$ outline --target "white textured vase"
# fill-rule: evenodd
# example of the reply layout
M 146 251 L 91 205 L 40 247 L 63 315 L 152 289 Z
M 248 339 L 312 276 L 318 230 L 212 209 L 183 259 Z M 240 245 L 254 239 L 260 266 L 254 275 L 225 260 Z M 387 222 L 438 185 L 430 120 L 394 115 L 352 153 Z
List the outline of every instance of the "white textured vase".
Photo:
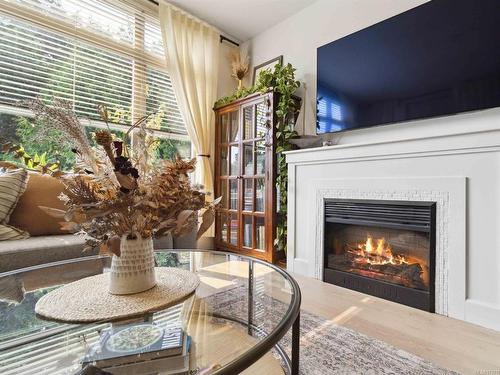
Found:
M 154 257 L 153 242 L 152 238 L 148 238 L 144 239 L 140 238 L 130 240 L 123 236 L 120 245 L 120 257 L 113 255 L 112 259 L 110 275 L 109 292 L 112 294 L 122 295 L 142 292 L 152 288 L 156 285 Z

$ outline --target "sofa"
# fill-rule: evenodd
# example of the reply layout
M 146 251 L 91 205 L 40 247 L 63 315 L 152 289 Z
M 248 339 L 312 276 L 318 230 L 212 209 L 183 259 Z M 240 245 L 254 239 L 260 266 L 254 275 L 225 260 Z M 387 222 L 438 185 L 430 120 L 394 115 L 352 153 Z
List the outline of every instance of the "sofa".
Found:
M 16 269 L 28 267 L 46 263 L 61 261 L 69 259 L 97 254 L 99 250 L 84 251 L 85 243 L 82 237 L 71 234 L 63 234 L 61 235 L 54 235 L 36 236 L 25 239 L 9 241 L 0 241 L 0 273 L 7 272 Z M 183 236 L 177 237 L 173 237 L 169 235 L 154 240 L 154 247 L 156 250 L 161 249 L 192 249 L 197 248 L 196 230 Z
M 98 249 L 85 250 L 85 241 L 81 236 L 72 234 L 62 229 L 60 223 L 61 219 L 52 218 L 39 207 L 42 206 L 60 209 L 65 209 L 63 203 L 57 198 L 65 188 L 59 179 L 33 172 L 29 172 L 25 188 L 15 204 L 15 206 L 9 216 L 9 221 L 3 224 L 20 229 L 26 238 L 0 241 L 0 273 L 41 264 L 55 262 L 85 256 L 98 254 Z M 154 249 L 191 249 L 197 247 L 196 228 L 191 233 L 178 237 L 173 237 L 169 235 L 154 240 Z M 19 170 L 17 166 L 0 161 L 0 168 L 12 170 Z

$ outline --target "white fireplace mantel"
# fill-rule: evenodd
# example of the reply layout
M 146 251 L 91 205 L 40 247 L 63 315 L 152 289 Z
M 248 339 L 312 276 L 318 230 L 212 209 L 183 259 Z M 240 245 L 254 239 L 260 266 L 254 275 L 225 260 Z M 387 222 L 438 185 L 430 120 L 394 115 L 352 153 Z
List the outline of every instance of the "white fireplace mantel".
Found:
M 496 237 L 500 222 L 500 132 L 495 123 L 464 131 L 430 136 L 334 146 L 288 152 L 287 157 L 289 175 L 287 268 L 293 272 L 319 279 L 323 278 L 323 218 L 324 198 L 373 199 L 415 201 L 433 201 L 437 203 L 436 264 L 436 312 L 441 314 L 500 330 L 500 239 Z

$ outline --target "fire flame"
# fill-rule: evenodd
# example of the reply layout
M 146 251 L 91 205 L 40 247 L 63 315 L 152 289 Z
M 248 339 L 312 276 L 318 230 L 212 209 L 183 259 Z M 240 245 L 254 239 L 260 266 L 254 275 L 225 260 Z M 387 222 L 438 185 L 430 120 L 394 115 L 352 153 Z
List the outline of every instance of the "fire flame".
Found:
M 405 264 L 409 264 L 405 257 L 400 255 L 394 255 L 390 246 L 386 241 L 385 238 L 380 238 L 375 241 L 369 234 L 365 243 L 358 244 L 358 248 L 355 252 L 358 258 L 356 260 L 361 262 L 375 265 L 392 264 L 396 265 Z

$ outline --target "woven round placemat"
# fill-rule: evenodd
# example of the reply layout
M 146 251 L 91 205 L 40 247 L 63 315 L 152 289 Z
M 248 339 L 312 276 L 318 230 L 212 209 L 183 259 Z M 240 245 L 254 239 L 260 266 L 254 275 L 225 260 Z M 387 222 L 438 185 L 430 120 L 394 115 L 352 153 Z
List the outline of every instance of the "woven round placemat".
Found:
M 155 269 L 157 285 L 149 290 L 140 293 L 128 295 L 113 295 L 108 292 L 109 277 L 107 273 L 89 277 L 76 281 L 49 292 L 38 301 L 35 307 L 35 311 L 41 318 L 60 322 L 75 323 L 84 323 L 110 321 L 137 317 L 149 313 L 165 309 L 187 299 L 195 290 L 199 284 L 199 277 L 192 272 L 176 268 L 161 267 Z

